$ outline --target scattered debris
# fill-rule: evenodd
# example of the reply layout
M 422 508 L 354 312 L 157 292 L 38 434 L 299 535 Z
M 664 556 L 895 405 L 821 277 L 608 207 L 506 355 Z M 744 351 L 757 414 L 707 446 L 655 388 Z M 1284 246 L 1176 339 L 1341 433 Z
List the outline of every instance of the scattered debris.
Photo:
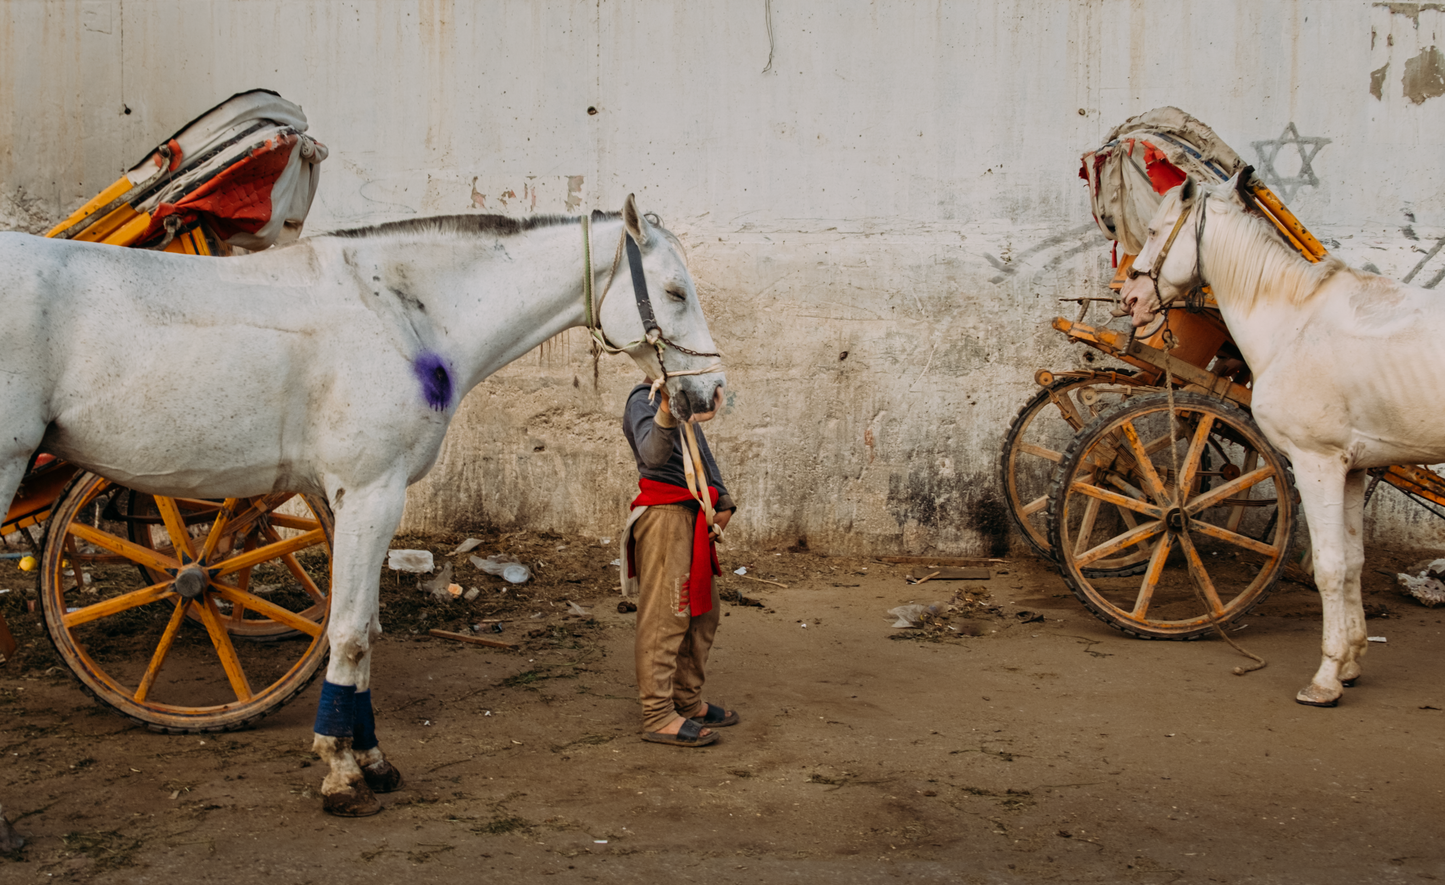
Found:
M 764 604 L 760 601 L 740 594 L 736 589 L 726 588 L 719 591 L 719 598 L 734 605 L 741 606 L 763 608 Z
M 752 575 L 740 575 L 746 579 L 776 586 L 780 588 L 787 589 L 787 585 L 782 584 L 774 581 L 753 577 Z
M 480 539 L 474 538 L 467 538 L 452 551 L 448 556 L 454 556 L 469 552 L 474 549 L 482 543 Z
M 589 610 L 577 604 L 576 602 L 569 600 L 568 603 L 568 613 L 573 615 L 584 616 L 589 616 Z
M 1432 561 L 1417 564 L 1409 569 L 1407 573 L 1400 573 L 1396 575 L 1397 582 L 1404 588 L 1406 593 L 1422 604 L 1432 607 L 1445 604 L 1445 559 L 1436 559 Z
M 451 582 L 453 569 L 452 563 L 446 561 L 435 577 L 429 580 L 421 581 L 420 588 L 429 592 L 438 599 L 448 601 L 461 593 L 461 588 L 457 587 L 457 594 L 452 594 L 448 588 L 458 586 Z
M 428 550 L 405 549 L 393 549 L 388 551 L 388 567 L 393 570 L 419 574 L 432 572 L 434 566 L 433 554 Z
M 746 576 L 747 572 L 747 568 L 744 566 L 740 567 L 734 571 L 734 574 L 741 576 Z
M 912 603 L 897 606 L 886 613 L 896 618 L 892 626 L 897 629 L 917 632 L 895 634 L 893 638 L 900 638 L 911 635 L 931 641 L 937 641 L 942 638 L 979 635 L 979 626 L 973 622 L 976 618 L 998 617 L 1003 613 L 999 607 L 991 603 L 986 592 L 976 594 L 958 590 L 947 600 L 927 605 Z M 1020 618 L 1025 624 L 1043 618 L 1024 611 Z M 1022 615 L 1029 615 L 1029 619 L 1023 619 Z
M 1367 639 L 1369 642 L 1378 643 L 1387 643 L 1387 638 L 1383 636 L 1368 636 Z
M 637 611 L 637 604 L 625 599 L 618 602 L 617 607 L 617 612 L 623 614 Z
M 427 632 L 429 636 L 488 647 L 504 649 L 514 649 L 518 647 L 513 643 L 472 635 L 436 629 L 432 629 Z
M 1015 613 L 1020 622 L 1024 624 L 1042 622 L 1045 620 L 1044 616 L 1040 613 L 1027 610 L 1021 610 Z
M 463 599 L 468 602 L 474 601 L 480 595 L 480 589 L 476 587 L 471 587 L 463 595 Z
M 992 558 L 926 557 L 922 556 L 883 556 L 875 558 L 879 561 L 892 564 L 913 565 L 923 565 L 931 568 L 954 567 L 986 567 L 997 564 L 1006 564 L 1008 560 Z
M 499 576 L 511 583 L 516 584 L 524 583 L 530 578 L 531 573 L 527 566 L 510 557 L 499 553 L 485 559 L 475 556 L 469 557 L 470 562 L 480 570 L 488 574 Z

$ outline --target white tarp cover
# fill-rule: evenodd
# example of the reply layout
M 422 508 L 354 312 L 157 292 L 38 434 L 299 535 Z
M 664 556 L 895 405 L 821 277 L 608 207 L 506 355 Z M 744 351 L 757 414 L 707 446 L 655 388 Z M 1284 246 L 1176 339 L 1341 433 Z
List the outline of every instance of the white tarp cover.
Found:
M 142 239 L 161 231 L 165 217 L 178 214 L 188 223 L 201 219 L 227 243 L 254 251 L 272 246 L 289 223 L 297 234 L 306 217 L 319 182 L 319 164 L 328 155 L 325 146 L 304 134 L 309 126 L 301 108 L 267 89 L 238 93 L 190 122 L 126 174 L 134 183 L 144 185 L 130 203 L 135 210 L 152 215 L 153 227 Z M 161 150 L 169 147 L 169 159 Z
M 1205 184 L 1226 181 L 1245 165 L 1243 160 L 1206 125 L 1176 107 L 1161 107 L 1131 118 L 1110 132 L 1104 145 L 1083 155 L 1080 176 L 1089 183 L 1094 217 L 1105 236 L 1116 241 L 1126 254 L 1138 254 L 1147 235 L 1147 225 L 1162 199 L 1162 195 L 1191 175 Z

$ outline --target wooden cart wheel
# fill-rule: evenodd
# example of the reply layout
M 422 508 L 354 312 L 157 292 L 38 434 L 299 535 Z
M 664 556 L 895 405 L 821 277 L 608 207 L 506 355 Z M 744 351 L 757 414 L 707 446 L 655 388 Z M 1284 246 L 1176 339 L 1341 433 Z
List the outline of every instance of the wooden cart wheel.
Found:
M 173 733 L 226 731 L 250 726 L 306 688 L 327 658 L 332 517 L 324 502 L 288 493 L 220 502 L 143 496 L 91 473 L 82 473 L 69 485 L 51 513 L 41 565 L 40 598 L 49 637 L 82 686 L 99 701 L 156 731 Z M 301 500 L 300 517 L 277 510 L 293 498 Z M 131 540 L 134 523 L 146 528 L 148 544 Z M 272 642 L 241 642 L 238 638 L 265 638 Z M 149 519 L 157 514 L 162 522 L 158 530 Z
M 1009 513 L 1016 527 L 1037 553 L 1053 562 L 1057 559 L 1048 537 L 1047 510 L 1049 491 L 1064 450 L 1078 432 L 1103 411 L 1148 388 L 1139 385 L 1130 370 L 1097 372 L 1084 377 L 1064 377 L 1040 388 L 1012 420 L 1000 459 L 1000 473 Z M 1131 550 L 1091 565 L 1090 574 L 1137 573 L 1148 559 L 1143 550 Z M 1133 513 L 1125 511 L 1108 515 L 1121 529 L 1128 526 Z
M 1200 395 L 1176 392 L 1173 424 L 1167 393 L 1157 392 L 1134 397 L 1099 416 L 1076 437 L 1065 452 L 1050 495 L 1049 528 L 1061 572 L 1074 594 L 1102 620 L 1126 633 L 1143 638 L 1192 639 L 1245 614 L 1265 598 L 1285 565 L 1295 520 L 1295 495 L 1287 465 L 1241 407 Z M 1142 577 L 1102 576 L 1088 572 L 1093 565 L 1135 549 L 1148 557 Z M 1136 525 L 1125 530 L 1098 518 L 1109 508 L 1131 511 Z

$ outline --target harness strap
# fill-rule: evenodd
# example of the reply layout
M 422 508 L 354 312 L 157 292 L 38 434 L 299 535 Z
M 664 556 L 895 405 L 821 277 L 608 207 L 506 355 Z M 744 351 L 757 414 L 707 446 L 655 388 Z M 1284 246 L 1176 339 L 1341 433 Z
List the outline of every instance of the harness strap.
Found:
M 708 527 L 713 528 L 716 514 L 707 490 L 707 478 L 692 424 L 687 421 L 682 422 L 684 455 L 684 470 L 688 491 L 700 505 L 705 516 Z

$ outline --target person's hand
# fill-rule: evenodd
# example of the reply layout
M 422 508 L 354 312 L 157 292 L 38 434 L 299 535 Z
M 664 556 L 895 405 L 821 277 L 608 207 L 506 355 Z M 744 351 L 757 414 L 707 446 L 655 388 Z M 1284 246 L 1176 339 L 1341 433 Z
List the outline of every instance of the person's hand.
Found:
M 669 396 L 665 385 L 657 388 L 660 399 L 659 412 L 671 416 Z
M 727 510 L 716 513 L 711 528 L 711 532 L 712 538 L 715 543 L 721 543 L 723 538 L 724 531 L 726 526 L 730 520 L 733 510 Z

